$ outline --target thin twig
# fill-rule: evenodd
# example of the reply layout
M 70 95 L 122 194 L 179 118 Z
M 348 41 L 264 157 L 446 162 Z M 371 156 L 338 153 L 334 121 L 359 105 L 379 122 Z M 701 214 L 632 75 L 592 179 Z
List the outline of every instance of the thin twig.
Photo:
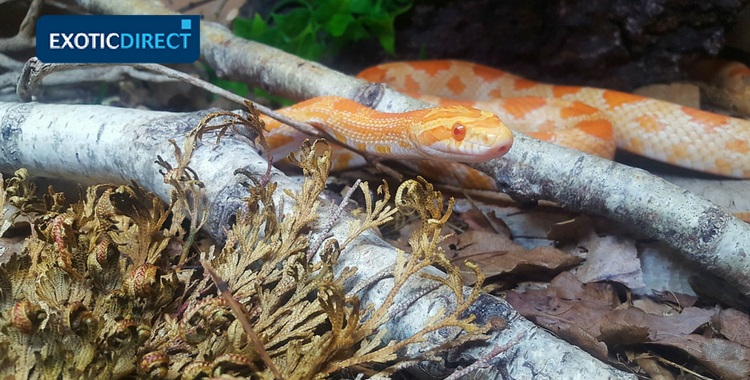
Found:
M 465 198 L 469 203 L 473 209 L 479 212 L 487 223 L 491 226 L 496 233 L 502 234 L 505 229 L 500 225 L 484 211 L 480 208 L 472 197 L 468 193 L 464 191 L 463 194 Z
M 14 59 L 13 59 L 8 56 L 4 54 L 0 54 L 0 68 L 1 68 L 14 71 L 20 71 L 23 67 L 23 63 Z
M 43 0 L 32 0 L 32 1 L 26 15 L 19 28 L 19 34 L 30 40 L 34 40 L 35 29 L 36 27 L 36 22 L 40 16 L 41 8 L 43 4 Z
M 683 371 L 695 377 L 700 380 L 711 380 L 711 378 L 700 374 L 684 366 L 660 356 L 652 353 L 652 355 L 656 360 L 665 364 L 666 365 L 671 366 L 678 369 L 678 370 Z
M 184 6 L 177 11 L 181 14 L 189 13 L 195 9 L 201 6 L 214 2 L 218 1 L 219 4 L 213 6 L 214 10 L 213 19 L 215 20 L 219 20 L 219 17 L 222 11 L 226 6 L 228 0 L 198 0 Z
M 12 91 L 13 86 L 14 86 L 18 79 L 18 73 L 14 72 L 7 72 L 0 75 L 0 89 L 5 90 L 12 90 L 7 92 L 3 91 L 3 93 L 8 93 L 9 95 Z
M 349 189 L 343 197 L 338 207 L 333 204 L 331 206 L 332 209 L 325 223 L 318 233 L 316 238 L 310 246 L 307 253 L 307 258 L 309 261 L 313 257 L 320 247 L 325 239 L 331 236 L 330 232 L 333 226 L 343 213 L 346 206 L 354 193 L 359 186 L 361 180 L 357 179 L 353 185 Z
M 325 138 L 329 141 L 359 154 L 375 167 L 387 174 L 397 179 L 403 178 L 396 171 L 380 163 L 382 159 L 378 157 L 337 140 L 330 135 L 309 124 L 292 119 L 276 112 L 265 106 L 256 103 L 201 79 L 162 65 L 154 64 L 129 64 L 128 66 L 161 74 L 168 77 L 182 81 L 238 104 L 245 105 L 250 102 L 263 114 L 300 131 L 305 134 L 321 138 Z M 43 78 L 54 72 L 76 69 L 82 67 L 111 67 L 111 64 L 65 64 L 43 63 L 33 56 L 25 64 L 18 82 L 16 91 L 20 100 L 27 102 L 31 101 L 35 90 Z
M 25 49 L 32 48 L 36 45 L 36 41 L 34 34 L 36 26 L 36 22 L 39 17 L 42 5 L 43 5 L 43 0 L 32 0 L 26 15 L 20 26 L 17 34 L 13 37 L 0 39 L 0 51 L 8 52 L 24 50 Z
M 43 63 L 33 56 L 27 62 L 17 85 L 17 94 L 22 101 L 31 101 L 34 91 L 43 78 L 54 72 L 69 70 L 82 67 L 113 66 L 108 64 L 65 64 Z M 244 106 L 247 99 L 198 78 L 159 64 L 130 64 L 129 66 L 161 74 L 206 90 L 216 95 Z M 262 105 L 253 103 L 260 112 L 283 123 L 291 126 L 306 133 L 320 137 L 327 137 L 311 125 L 295 121 L 277 113 Z
M 243 305 L 236 301 L 229 290 L 227 283 L 218 276 L 211 264 L 209 260 L 204 258 L 200 260 L 202 265 L 211 278 L 224 299 L 232 310 L 242 326 L 263 361 L 272 373 L 276 379 L 283 379 L 281 374 L 275 366 L 270 357 L 265 349 L 264 345 L 253 328 L 246 316 L 248 312 Z
M 501 353 L 507 350 L 512 346 L 519 342 L 525 335 L 525 332 L 521 332 L 512 340 L 501 346 L 497 346 L 487 354 L 468 366 L 460 370 L 458 370 L 444 379 L 447 380 L 455 380 L 461 378 L 478 369 L 489 366 L 489 361 Z

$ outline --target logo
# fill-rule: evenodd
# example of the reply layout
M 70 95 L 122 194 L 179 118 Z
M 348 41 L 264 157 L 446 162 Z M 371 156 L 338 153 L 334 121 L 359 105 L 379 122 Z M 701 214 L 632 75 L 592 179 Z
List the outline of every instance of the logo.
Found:
M 191 63 L 198 59 L 200 52 L 200 16 L 52 16 L 46 15 L 39 18 L 36 27 L 36 52 L 39 59 L 46 63 Z

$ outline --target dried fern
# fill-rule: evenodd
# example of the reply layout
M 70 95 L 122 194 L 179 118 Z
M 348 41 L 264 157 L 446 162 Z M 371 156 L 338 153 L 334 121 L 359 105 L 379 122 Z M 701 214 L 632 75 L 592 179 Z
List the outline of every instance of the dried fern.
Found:
M 276 185 L 265 176 L 250 179 L 248 194 L 233 226 L 228 226 L 225 246 L 200 253 L 193 251 L 200 227 L 208 220 L 203 184 L 188 165 L 201 136 L 212 130 L 223 136 L 229 129 L 260 132 L 262 125 L 253 109 L 245 118 L 224 111 L 207 116 L 179 148 L 173 141 L 176 167 L 159 157 L 166 183 L 173 187 L 169 207 L 137 186 L 98 185 L 87 189 L 84 199 L 66 207 L 64 195 L 50 191 L 40 200 L 24 171 L 6 180 L 0 201 L 3 231 L 25 219 L 34 226 L 21 251 L 0 267 L 0 346 L 12 348 L 0 351 L 0 374 L 24 378 L 122 378 L 136 373 L 154 378 L 198 378 L 216 376 L 301 379 L 319 379 L 355 372 L 365 375 L 384 375 L 434 356 L 440 351 L 469 340 L 482 339 L 485 328 L 474 324 L 466 311 L 479 294 L 476 290 L 465 295 L 458 271 L 437 247 L 453 201 L 444 212 L 443 198 L 424 180 L 406 182 L 398 188 L 393 206 L 386 182 L 375 191 L 381 199 L 374 200 L 367 183 L 358 184 L 365 200 L 364 219 L 351 223 L 342 244 L 328 232 L 338 220 L 338 212 L 321 221 L 319 200 L 331 167 L 330 150 L 315 149 L 321 142 L 305 143 L 299 155 L 289 159 L 302 168 L 306 178 L 298 191 L 285 190 L 282 205 L 275 200 Z M 362 305 L 355 292 L 346 293 L 343 284 L 356 273 L 356 267 L 335 271 L 341 251 L 363 232 L 391 221 L 398 211 L 419 213 L 423 227 L 410 239 L 411 253 L 398 252 L 396 264 L 381 275 L 393 277 L 393 285 L 382 305 Z M 406 305 L 423 294 L 403 295 L 404 286 L 414 275 L 448 288 L 455 295 L 455 306 L 435 314 L 423 330 L 402 341 L 386 341 L 384 325 L 404 311 Z M 433 348 L 426 343 L 437 330 L 453 332 L 457 338 Z M 442 267 L 444 275 L 427 274 L 426 267 Z M 194 270 L 199 257 L 205 270 Z
M 170 266 L 160 266 L 154 258 L 162 257 L 169 236 L 159 229 L 166 212 L 154 196 L 130 186 L 98 185 L 87 190 L 85 199 L 72 205 L 62 212 L 61 195 L 50 191 L 46 212 L 35 214 L 40 209 L 27 204 L 43 204 L 28 192 L 23 204 L 17 204 L 19 210 L 36 210 L 32 213 L 22 215 L 32 221 L 33 232 L 25 241 L 22 251 L 14 254 L 0 269 L 0 284 L 4 283 L 0 305 L 0 346 L 9 348 L 0 351 L 0 374 L 20 378 L 118 378 L 133 373 L 143 344 L 152 332 L 152 321 L 160 316 L 161 309 L 174 301 L 179 280 Z M 25 173 L 5 181 L 12 186 L 32 188 Z

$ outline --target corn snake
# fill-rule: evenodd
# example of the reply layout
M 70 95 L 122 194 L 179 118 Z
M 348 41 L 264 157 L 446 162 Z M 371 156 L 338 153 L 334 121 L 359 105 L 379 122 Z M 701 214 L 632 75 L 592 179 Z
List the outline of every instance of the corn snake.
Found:
M 279 111 L 293 118 L 312 122 L 317 127 L 323 127 L 323 120 L 339 126 L 328 131 L 330 135 L 363 151 L 398 158 L 429 158 L 447 162 L 416 161 L 410 164 L 416 170 L 441 182 L 483 189 L 494 189 L 494 181 L 456 162 L 471 162 L 500 156 L 506 152 L 512 138 L 493 123 L 496 145 L 482 156 L 448 156 L 439 151 L 431 156 L 419 151 L 420 145 L 454 137 L 450 129 L 457 119 L 471 131 L 469 118 L 454 114 L 459 110 L 475 112 L 471 107 L 490 111 L 511 128 L 547 141 L 611 159 L 616 147 L 660 161 L 708 173 L 740 178 L 750 177 L 750 121 L 719 115 L 653 99 L 616 91 L 595 88 L 552 85 L 535 82 L 498 70 L 467 62 L 447 60 L 387 63 L 367 69 L 357 77 L 373 82 L 383 82 L 404 93 L 455 111 L 444 124 L 447 129 L 420 141 L 404 135 L 398 136 L 389 129 L 363 129 L 364 119 L 358 118 L 352 131 L 340 123 L 355 116 L 393 119 L 403 114 L 377 114 L 361 109 L 341 98 L 325 97 L 315 98 Z M 300 136 L 288 126 L 266 119 L 270 132 L 267 136 L 275 158 L 281 158 L 299 146 Z M 362 156 L 336 149 L 334 170 L 364 164 Z M 439 113 L 433 111 L 425 124 L 435 124 Z M 483 132 L 471 133 L 469 140 L 479 137 Z

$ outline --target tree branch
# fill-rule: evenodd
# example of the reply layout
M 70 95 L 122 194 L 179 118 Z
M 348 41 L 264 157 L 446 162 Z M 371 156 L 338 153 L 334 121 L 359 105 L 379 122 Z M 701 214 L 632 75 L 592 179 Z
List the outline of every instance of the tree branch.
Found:
M 90 183 L 104 181 L 123 183 L 133 180 L 168 201 L 168 190 L 154 161 L 155 157 L 173 158 L 174 150 L 168 139 L 181 139 L 206 113 L 179 114 L 98 106 L 0 103 L 0 171 L 12 171 L 23 166 L 36 176 L 75 179 Z M 635 377 L 603 364 L 577 348 L 558 339 L 520 316 L 501 299 L 484 295 L 468 311 L 476 316 L 476 324 L 494 324 L 487 346 L 477 346 L 461 351 L 439 363 L 431 364 L 430 371 L 444 375 L 453 371 L 459 363 L 472 362 L 486 357 L 493 347 L 502 347 L 520 334 L 526 334 L 518 343 L 498 354 L 478 375 L 484 378 L 502 378 L 504 372 L 515 378 L 551 379 L 576 377 L 584 373 L 594 378 L 631 379 Z M 210 215 L 205 226 L 209 233 L 218 238 L 223 236 L 222 227 L 228 225 L 247 194 L 242 182 L 247 178 L 240 175 L 229 175 L 236 169 L 257 177 L 264 176 L 268 165 L 252 147 L 241 140 L 228 137 L 221 140 L 218 147 L 207 139 L 196 148 L 190 165 L 204 184 Z M 368 230 L 349 245 L 341 255 L 338 270 L 356 266 L 359 270 L 347 285 L 348 290 L 373 278 L 384 269 L 395 264 L 396 250 L 372 232 Z M 407 338 L 420 330 L 435 312 L 454 308 L 450 290 L 441 287 L 417 299 L 406 309 L 387 324 L 386 340 Z M 393 282 L 386 278 L 363 290 L 362 302 L 381 305 Z M 288 204 L 292 201 L 283 190 L 299 186 L 275 169 L 271 177 L 281 188 L 275 192 L 278 204 Z M 398 303 L 434 284 L 416 275 L 407 285 Z M 344 213 L 331 230 L 332 236 L 342 242 L 347 238 L 352 217 Z M 439 345 L 454 337 L 433 334 L 427 345 Z M 324 205 L 321 210 L 335 209 Z
M 550 200 L 572 210 L 603 216 L 638 228 L 646 235 L 660 240 L 677 249 L 688 259 L 698 263 L 711 273 L 730 282 L 745 296 L 750 296 L 750 227 L 707 201 L 642 171 L 529 138 L 519 133 L 510 152 L 504 157 L 475 167 L 493 176 L 504 191 L 523 200 Z M 267 46 L 238 38 L 221 25 L 204 22 L 202 28 L 201 56 L 222 76 L 255 84 L 273 93 L 297 99 L 303 99 L 323 95 L 336 95 L 351 98 L 385 112 L 398 112 L 427 107 L 424 103 L 387 88 L 375 91 L 364 82 Z M 156 4 L 140 0 L 126 0 L 115 2 L 91 0 L 77 0 L 78 4 L 92 11 L 114 14 L 155 14 L 168 12 Z

